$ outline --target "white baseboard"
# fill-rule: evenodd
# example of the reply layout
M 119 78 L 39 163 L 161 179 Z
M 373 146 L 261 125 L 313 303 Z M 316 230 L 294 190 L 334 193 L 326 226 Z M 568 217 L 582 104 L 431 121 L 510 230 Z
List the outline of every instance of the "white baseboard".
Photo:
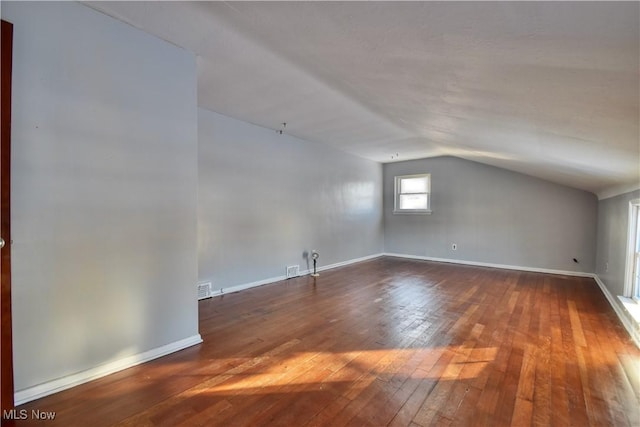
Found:
M 349 260 L 328 265 L 317 268 L 317 271 L 323 271 L 352 264 L 361 262 L 373 259 L 378 258 L 385 255 L 383 253 L 380 253 L 367 256 Z M 309 269 L 310 270 L 306 270 L 301 274 L 311 274 L 313 270 Z
M 80 372 L 60 378 L 15 392 L 14 397 L 15 405 L 17 406 L 70 388 L 105 376 L 178 351 L 202 342 L 201 336 L 197 334 L 195 335 L 142 353 L 140 353 L 120 359 Z
M 215 290 L 213 290 L 214 293 L 213 297 L 219 296 L 236 292 L 264 285 L 285 280 L 287 276 L 283 275 L 248 283 Z M 380 257 L 385 255 L 381 253 L 376 254 L 340 262 L 324 266 L 318 267 L 317 270 L 319 272 L 356 263 Z M 312 273 L 311 269 L 300 271 L 300 277 Z
M 560 270 L 532 267 L 509 265 L 491 263 L 471 261 L 420 256 L 394 253 L 385 253 L 384 256 L 386 256 L 431 261 L 449 263 L 486 267 L 522 271 L 543 273 L 559 275 L 565 275 L 581 277 L 593 277 L 593 273 Z
M 640 348 L 640 332 L 637 327 L 634 326 L 629 318 L 623 311 L 622 307 L 617 302 L 615 297 L 610 293 L 608 289 L 602 281 L 597 274 L 593 274 L 592 276 L 598 285 L 620 320 L 627 331 L 638 348 Z

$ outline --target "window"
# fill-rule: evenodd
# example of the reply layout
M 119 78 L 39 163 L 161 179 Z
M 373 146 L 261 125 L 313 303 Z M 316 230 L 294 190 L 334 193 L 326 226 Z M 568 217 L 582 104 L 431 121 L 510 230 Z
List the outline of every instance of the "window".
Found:
M 628 244 L 625 289 L 625 295 L 637 301 L 640 301 L 640 200 L 632 200 L 629 206 L 629 229 Z
M 395 184 L 394 213 L 408 213 L 431 214 L 430 201 L 430 174 L 419 174 L 417 175 L 395 176 Z

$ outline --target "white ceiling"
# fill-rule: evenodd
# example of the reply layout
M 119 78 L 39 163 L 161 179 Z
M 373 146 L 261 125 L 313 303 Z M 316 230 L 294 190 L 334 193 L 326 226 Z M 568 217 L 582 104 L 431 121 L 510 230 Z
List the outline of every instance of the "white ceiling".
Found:
M 640 3 L 584 2 L 135 2 L 89 2 L 92 7 L 198 54 L 198 98 L 201 107 L 276 130 L 286 121 L 286 132 L 295 136 L 334 147 L 381 163 L 448 154 L 506 168 L 600 194 L 622 187 L 640 186 Z

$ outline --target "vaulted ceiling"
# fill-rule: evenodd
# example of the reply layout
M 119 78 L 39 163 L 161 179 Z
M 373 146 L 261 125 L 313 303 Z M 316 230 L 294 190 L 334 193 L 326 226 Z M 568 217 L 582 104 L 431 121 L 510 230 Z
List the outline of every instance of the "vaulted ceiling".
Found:
M 198 62 L 198 98 L 201 107 L 276 130 L 286 121 L 286 133 L 382 163 L 442 155 L 452 155 L 520 172 L 599 194 L 618 188 L 640 186 L 640 4 L 636 2 L 166 2 L 88 2 L 90 6 L 197 54 Z

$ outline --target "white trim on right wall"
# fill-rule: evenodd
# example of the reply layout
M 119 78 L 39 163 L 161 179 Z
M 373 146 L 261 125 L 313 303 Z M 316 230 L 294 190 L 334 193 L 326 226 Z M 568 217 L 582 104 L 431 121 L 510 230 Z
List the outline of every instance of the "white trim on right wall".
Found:
M 626 245 L 625 262 L 624 291 L 624 297 L 635 298 L 634 280 L 636 244 L 637 228 L 640 224 L 637 223 L 638 211 L 640 208 L 640 199 L 634 199 L 629 201 L 628 214 L 627 247 Z
M 592 276 L 598 285 L 623 325 L 638 348 L 640 348 L 640 331 L 637 325 L 635 327 L 627 315 L 623 311 L 619 304 L 616 302 L 616 298 L 610 293 L 608 289 L 602 281 L 597 275 L 598 274 L 593 274 Z

